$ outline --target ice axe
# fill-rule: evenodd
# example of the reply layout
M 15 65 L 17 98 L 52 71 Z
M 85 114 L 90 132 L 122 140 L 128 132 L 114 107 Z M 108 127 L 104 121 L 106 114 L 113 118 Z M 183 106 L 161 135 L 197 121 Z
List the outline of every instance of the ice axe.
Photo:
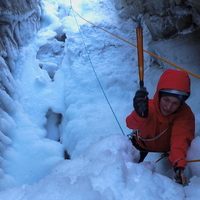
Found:
M 138 27 L 136 29 L 137 42 L 137 46 L 138 62 L 138 67 L 139 77 L 140 83 L 139 81 L 140 89 L 145 89 L 144 86 L 144 65 L 143 48 L 143 30 L 141 24 L 141 19 L 138 19 Z
M 141 25 L 141 21 L 139 18 L 138 23 L 138 27 L 136 28 L 137 44 L 138 63 L 139 81 L 140 81 L 139 84 L 140 88 L 136 93 L 133 101 L 133 105 L 137 114 L 141 117 L 145 118 L 148 117 L 148 93 L 145 87 L 144 86 L 144 67 L 143 48 L 143 30 Z

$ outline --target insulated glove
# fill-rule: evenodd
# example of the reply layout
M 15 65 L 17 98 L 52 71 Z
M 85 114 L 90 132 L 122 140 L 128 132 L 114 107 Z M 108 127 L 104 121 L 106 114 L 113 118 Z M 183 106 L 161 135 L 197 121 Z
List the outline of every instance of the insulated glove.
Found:
M 183 178 L 184 169 L 186 168 L 182 167 L 176 167 L 175 170 L 175 174 L 174 179 L 175 177 L 175 182 L 181 184 L 185 184 L 183 183 L 184 179 L 183 181 L 184 176 Z
M 141 88 L 143 89 L 138 90 L 135 94 L 135 96 L 133 100 L 133 106 L 136 112 L 139 116 L 144 118 L 148 117 L 148 92 L 147 92 L 145 87 Z

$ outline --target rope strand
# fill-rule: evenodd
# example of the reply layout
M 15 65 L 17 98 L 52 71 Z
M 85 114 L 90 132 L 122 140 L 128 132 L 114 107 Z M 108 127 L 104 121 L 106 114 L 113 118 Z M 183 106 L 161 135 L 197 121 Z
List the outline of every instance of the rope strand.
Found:
M 135 47 L 137 47 L 137 45 L 135 45 L 132 43 L 104 29 L 96 25 L 85 19 L 81 16 L 73 9 L 72 5 L 72 1 L 70 0 L 70 12 L 72 9 L 73 15 L 74 17 L 80 33 L 81 37 L 83 41 L 83 43 L 91 65 L 96 78 L 101 89 L 108 104 L 118 124 L 120 129 L 123 134 L 124 135 L 125 135 L 123 130 L 119 122 L 111 105 L 107 97 L 99 79 L 95 70 L 92 62 L 88 51 L 82 35 L 81 32 L 80 27 L 76 18 L 75 13 L 81 18 L 92 25 L 106 32 L 131 45 Z M 184 71 L 189 74 L 199 79 L 200 79 L 200 76 L 197 75 L 176 65 L 154 54 L 150 52 L 143 49 L 143 51 L 165 62 L 183 71 Z M 156 162 L 156 163 L 163 159 L 164 157 L 168 157 L 169 154 L 166 151 Z M 198 160 L 190 160 L 186 161 L 187 163 L 192 162 L 200 162 L 200 159 L 196 159 Z
M 185 69 L 165 59 L 156 55 L 157 54 L 154 54 L 148 51 L 143 49 L 144 52 L 147 53 L 152 56 L 159 59 L 168 64 L 176 68 L 186 72 L 187 73 L 199 79 L 200 79 L 200 76 Z M 138 46 L 134 44 L 114 34 L 110 32 L 105 29 L 102 28 L 87 20 L 80 15 L 72 8 L 75 13 L 82 19 L 88 23 L 108 33 L 108 34 L 112 35 L 117 38 L 135 47 L 136 47 Z
M 84 41 L 84 39 L 80 29 L 80 27 L 76 18 L 73 7 L 71 6 L 74 18 L 75 18 L 76 23 L 79 30 L 79 32 L 81 36 L 85 49 L 91 65 L 92 67 L 92 69 L 99 85 L 104 96 L 107 102 L 114 117 L 123 135 L 125 135 L 125 134 L 120 124 L 114 111 L 105 92 L 103 88 L 96 72 L 94 68 L 94 66 L 90 57 L 90 55 L 86 45 Z

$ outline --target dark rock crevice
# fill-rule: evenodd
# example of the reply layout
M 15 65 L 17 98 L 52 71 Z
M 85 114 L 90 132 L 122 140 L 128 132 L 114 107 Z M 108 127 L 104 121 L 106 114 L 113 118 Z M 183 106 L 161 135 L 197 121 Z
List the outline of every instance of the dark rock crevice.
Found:
M 127 19 L 131 18 L 137 20 L 138 16 L 142 18 L 143 23 L 145 23 L 148 28 L 153 40 L 156 41 L 161 39 L 165 39 L 173 37 L 176 35 L 182 34 L 183 31 L 188 32 L 188 31 L 192 32 L 200 27 L 200 5 L 199 1 L 191 0 L 154 0 L 150 1 L 138 0 L 114 0 L 115 6 L 118 11 L 121 18 Z

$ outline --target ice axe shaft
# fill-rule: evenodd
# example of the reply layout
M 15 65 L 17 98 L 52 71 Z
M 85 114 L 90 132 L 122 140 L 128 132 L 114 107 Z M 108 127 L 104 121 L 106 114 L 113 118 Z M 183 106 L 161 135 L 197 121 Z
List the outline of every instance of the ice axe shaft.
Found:
M 143 88 L 144 86 L 144 64 L 143 49 L 143 29 L 142 29 L 140 21 L 138 21 L 138 27 L 136 29 L 137 42 L 137 46 L 138 62 L 138 66 L 139 76 L 140 84 L 139 82 L 140 88 Z

